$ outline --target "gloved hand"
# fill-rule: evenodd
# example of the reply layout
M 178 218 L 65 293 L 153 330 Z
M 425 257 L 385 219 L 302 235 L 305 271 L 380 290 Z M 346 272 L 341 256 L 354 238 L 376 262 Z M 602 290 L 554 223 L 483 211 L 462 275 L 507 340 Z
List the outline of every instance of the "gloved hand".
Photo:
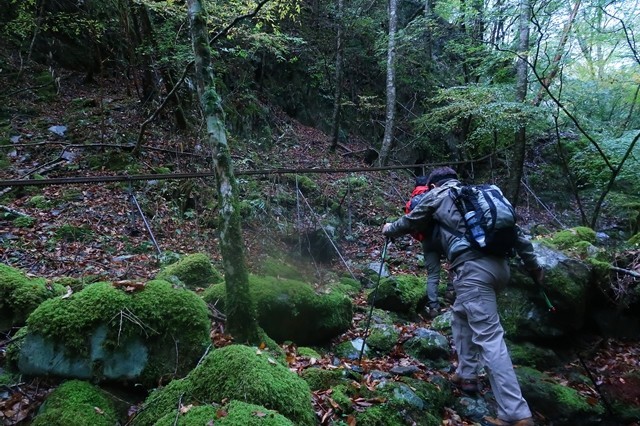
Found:
M 383 225 L 382 232 L 386 237 L 388 232 L 392 224 L 390 223 L 386 223 Z
M 544 270 L 542 266 L 538 266 L 537 268 L 529 270 L 530 275 L 533 279 L 536 284 L 542 287 L 544 282 Z

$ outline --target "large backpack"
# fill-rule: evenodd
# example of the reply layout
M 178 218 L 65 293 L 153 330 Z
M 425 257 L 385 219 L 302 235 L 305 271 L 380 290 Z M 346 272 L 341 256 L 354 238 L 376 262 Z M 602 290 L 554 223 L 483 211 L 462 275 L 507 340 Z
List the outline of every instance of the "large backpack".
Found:
M 416 186 L 412 192 L 410 199 L 406 203 L 404 210 L 406 214 L 410 213 L 421 201 L 427 194 L 430 188 L 425 185 Z M 418 241 L 423 241 L 425 238 L 424 234 L 420 232 L 415 232 L 410 235 Z
M 466 229 L 464 234 L 447 228 L 450 232 L 460 237 L 464 236 L 470 243 L 473 248 L 488 254 L 497 255 L 512 255 L 518 236 L 516 225 L 517 218 L 514 208 L 496 185 L 487 184 L 483 185 L 465 185 L 452 188 L 450 193 L 456 207 L 464 218 Z

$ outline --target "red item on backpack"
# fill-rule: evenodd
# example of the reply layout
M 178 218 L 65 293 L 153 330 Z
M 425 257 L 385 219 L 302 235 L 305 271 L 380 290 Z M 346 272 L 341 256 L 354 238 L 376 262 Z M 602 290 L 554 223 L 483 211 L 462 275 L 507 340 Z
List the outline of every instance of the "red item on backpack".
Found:
M 430 189 L 428 185 L 417 185 L 413 190 L 410 198 L 406 203 L 404 211 L 405 211 L 405 215 L 409 213 L 415 208 Z M 418 241 L 422 241 L 426 238 L 422 233 L 418 232 L 409 234 Z

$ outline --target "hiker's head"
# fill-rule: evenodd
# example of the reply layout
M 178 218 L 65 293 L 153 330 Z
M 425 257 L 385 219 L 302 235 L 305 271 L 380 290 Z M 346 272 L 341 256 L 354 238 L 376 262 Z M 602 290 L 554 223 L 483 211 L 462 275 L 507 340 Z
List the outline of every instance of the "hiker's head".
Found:
M 426 176 L 417 176 L 415 179 L 415 185 L 416 187 L 421 186 L 427 186 L 428 184 L 428 177 Z
M 443 184 L 447 181 L 453 179 L 458 179 L 458 175 L 452 168 L 448 167 L 440 167 L 433 170 L 429 176 L 427 180 L 427 185 L 439 186 Z

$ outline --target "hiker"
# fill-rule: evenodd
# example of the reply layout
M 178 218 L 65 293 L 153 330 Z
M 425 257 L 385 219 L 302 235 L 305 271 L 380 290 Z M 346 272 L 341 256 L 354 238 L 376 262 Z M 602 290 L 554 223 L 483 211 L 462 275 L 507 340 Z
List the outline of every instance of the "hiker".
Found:
M 486 417 L 482 424 L 505 426 L 529 426 L 534 424 L 531 412 L 521 392 L 504 339 L 504 333 L 497 311 L 496 294 L 506 286 L 510 278 L 508 256 L 490 255 L 471 248 L 471 243 L 463 235 L 466 228 L 464 219 L 456 207 L 451 193 L 451 189 L 462 186 L 455 171 L 447 166 L 433 170 L 428 180 L 434 187 L 411 212 L 392 223 L 385 223 L 382 233 L 389 238 L 412 232 L 419 232 L 426 229 L 434 223 L 440 224 L 440 241 L 453 272 L 453 283 L 457 296 L 453 306 L 453 317 L 452 330 L 459 363 L 451 380 L 466 392 L 478 392 L 478 371 L 480 367 L 485 367 L 498 407 L 497 418 Z M 533 247 L 518 227 L 516 240 L 514 248 L 535 281 L 542 285 L 543 271 L 534 254 Z
M 437 295 L 441 268 L 440 262 L 443 252 L 439 243 L 439 230 L 437 225 L 433 225 L 430 230 L 424 233 L 420 232 L 415 232 L 411 233 L 412 237 L 421 243 L 423 251 L 424 264 L 427 271 L 426 293 L 427 297 L 427 304 L 425 308 L 425 315 L 431 319 L 435 318 L 439 313 L 440 304 Z M 430 189 L 428 183 L 427 176 L 418 176 L 415 180 L 415 185 L 410 197 L 405 206 L 405 214 L 407 214 L 417 205 Z

